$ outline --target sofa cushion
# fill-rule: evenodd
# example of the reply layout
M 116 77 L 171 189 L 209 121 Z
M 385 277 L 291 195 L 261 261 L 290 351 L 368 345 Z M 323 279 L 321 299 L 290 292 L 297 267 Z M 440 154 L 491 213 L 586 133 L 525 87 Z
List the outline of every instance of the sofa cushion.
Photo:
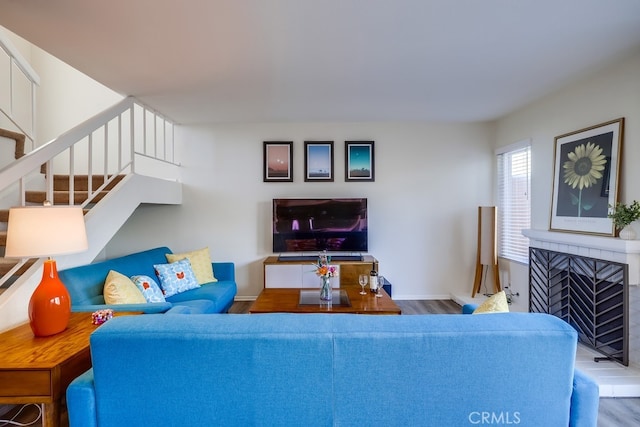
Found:
M 189 260 L 187 258 L 168 264 L 154 264 L 154 267 L 156 274 L 160 281 L 160 285 L 166 298 L 200 286 L 198 283 L 190 264 Z
M 172 263 L 187 258 L 190 262 L 194 273 L 199 284 L 209 283 L 218 281 L 215 277 L 208 247 L 205 248 L 184 253 L 174 254 L 168 253 L 166 256 L 167 262 Z
M 145 275 L 137 275 L 131 277 L 131 279 L 138 289 L 141 291 L 147 302 L 153 303 L 158 302 L 164 302 L 166 301 L 161 289 L 154 279 L 152 277 Z
M 200 299 L 196 299 L 180 302 L 173 305 L 173 307 L 165 314 L 212 314 L 217 313 L 214 302 L 210 300 Z
M 473 312 L 473 314 L 500 313 L 509 312 L 508 303 L 506 297 L 505 291 L 500 291 L 490 297 L 476 308 Z
M 146 303 L 147 301 L 140 290 L 136 286 L 129 278 L 116 271 L 110 270 L 104 284 L 104 290 L 103 288 L 105 302 L 108 304 L 125 304 Z
M 182 293 L 167 297 L 167 301 L 173 304 L 179 304 L 185 301 L 203 299 L 212 301 L 214 304 L 213 312 L 225 312 L 232 304 L 237 291 L 237 288 L 235 282 L 229 281 L 220 281 L 215 283 L 204 284 L 197 288 Z

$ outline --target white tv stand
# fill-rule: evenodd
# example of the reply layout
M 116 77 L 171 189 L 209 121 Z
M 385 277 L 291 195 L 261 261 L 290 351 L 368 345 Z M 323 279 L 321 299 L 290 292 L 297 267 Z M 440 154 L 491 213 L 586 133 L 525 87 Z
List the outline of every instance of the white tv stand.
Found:
M 320 288 L 320 280 L 315 274 L 314 264 L 317 260 L 317 255 L 306 259 L 297 258 L 291 261 L 288 257 L 271 256 L 266 258 L 263 263 L 264 277 L 264 288 Z M 360 260 L 337 260 L 332 256 L 330 265 L 335 265 L 338 269 L 338 276 L 334 281 L 334 287 L 343 287 L 347 285 L 354 285 L 358 286 L 358 276 L 361 274 L 369 274 L 373 267 L 379 272 L 378 261 L 372 255 L 362 255 Z

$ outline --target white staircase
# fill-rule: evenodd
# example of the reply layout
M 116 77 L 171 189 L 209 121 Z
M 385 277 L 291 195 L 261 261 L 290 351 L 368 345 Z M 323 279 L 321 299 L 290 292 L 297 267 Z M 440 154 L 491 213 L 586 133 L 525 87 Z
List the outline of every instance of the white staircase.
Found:
M 77 126 L 55 139 L 35 149 L 0 169 L 0 209 L 29 204 L 27 194 L 35 190 L 42 191 L 48 201 L 66 200 L 57 204 L 76 204 L 89 211 L 85 215 L 89 247 L 86 252 L 56 258 L 59 269 L 85 264 L 94 260 L 140 204 L 180 204 L 182 200 L 182 188 L 180 182 L 180 168 L 175 159 L 173 122 L 132 98 L 126 99 Z M 41 277 L 42 259 L 33 261 L 23 260 L 16 265 L 11 273 L 0 279 L 0 287 L 19 271 L 27 269 L 0 294 L 0 332 L 28 320 L 27 309 L 29 299 Z M 15 65 L 23 59 L 15 56 L 15 49 L 6 49 L 7 40 L 0 37 L 0 53 L 4 52 L 11 57 L 9 75 L 28 67 Z M 54 175 L 68 176 L 67 195 L 54 193 Z M 74 187 L 80 174 L 88 178 L 88 186 L 82 200 L 78 200 L 78 193 Z M 21 132 L 25 128 L 10 117 L 15 130 Z M 2 110 L 4 118 L 13 114 Z M 33 136 L 26 135 L 29 140 L 33 140 Z M 94 201 L 100 193 L 100 201 Z

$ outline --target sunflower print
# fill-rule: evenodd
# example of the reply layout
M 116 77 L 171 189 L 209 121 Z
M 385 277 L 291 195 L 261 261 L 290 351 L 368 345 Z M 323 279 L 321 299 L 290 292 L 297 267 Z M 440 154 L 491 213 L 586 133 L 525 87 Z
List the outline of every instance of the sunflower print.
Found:
M 605 168 L 606 158 L 602 153 L 603 149 L 591 142 L 587 142 L 587 144 L 582 144 L 575 148 L 573 152 L 568 153 L 569 160 L 563 163 L 564 175 L 564 182 L 574 189 L 578 189 L 588 188 L 604 176 L 602 172 Z

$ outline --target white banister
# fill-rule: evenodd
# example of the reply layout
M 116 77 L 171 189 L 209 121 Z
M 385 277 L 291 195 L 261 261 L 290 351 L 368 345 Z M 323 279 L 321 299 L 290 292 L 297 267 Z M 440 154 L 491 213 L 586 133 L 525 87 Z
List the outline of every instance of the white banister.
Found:
M 9 57 L 8 83 L 9 87 L 8 100 L 8 111 L 5 111 L 0 105 L 0 113 L 8 119 L 16 129 L 26 136 L 30 142 L 30 146 L 27 151 L 34 149 L 36 121 L 35 123 L 36 109 L 36 86 L 40 84 L 40 78 L 25 58 L 13 44 L 1 26 L 0 28 L 0 47 Z M 27 95 L 30 103 L 28 123 L 14 116 L 15 106 L 17 99 L 22 99 Z M 14 76 L 14 68 L 20 72 L 29 83 L 29 89 L 30 93 L 20 96 L 15 92 L 16 81 L 16 76 Z
M 17 50 L 6 34 L 3 28 L 0 26 L 0 45 L 7 53 L 11 57 L 15 60 L 16 64 L 21 71 L 25 74 L 29 81 L 33 82 L 38 85 L 40 85 L 40 79 L 38 75 L 21 53 Z

